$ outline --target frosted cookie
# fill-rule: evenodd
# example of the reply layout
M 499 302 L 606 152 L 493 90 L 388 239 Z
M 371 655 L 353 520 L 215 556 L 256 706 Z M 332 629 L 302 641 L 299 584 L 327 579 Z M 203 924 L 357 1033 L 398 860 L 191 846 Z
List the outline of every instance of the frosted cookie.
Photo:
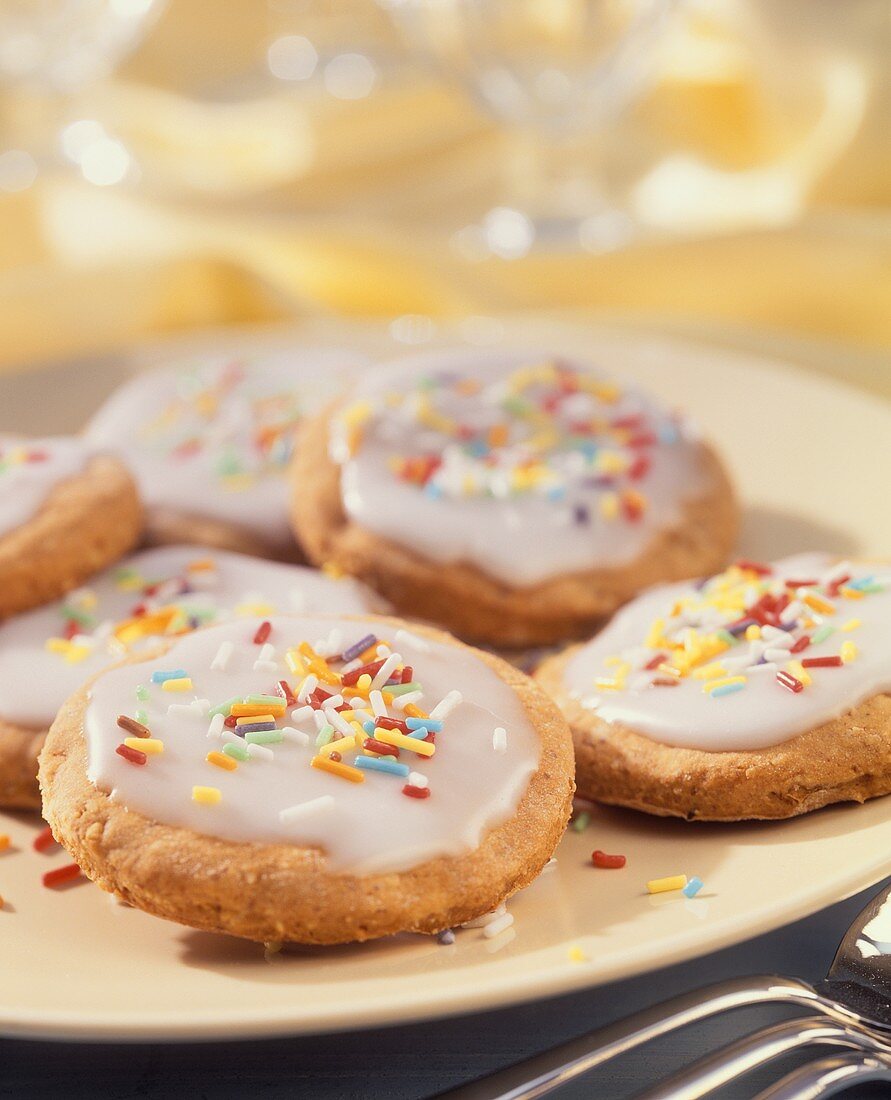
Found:
M 0 619 L 46 602 L 71 589 L 130 550 L 139 539 L 142 516 L 134 481 L 118 459 L 91 452 L 79 439 L 64 437 L 28 439 L 0 432 Z
M 95 415 L 85 431 L 89 442 L 121 453 L 136 476 L 147 511 L 147 538 L 152 543 L 195 543 L 286 560 L 301 557 L 288 527 L 286 469 L 304 413 L 315 411 L 337 391 L 358 361 L 353 353 L 303 350 L 264 356 L 248 362 L 208 358 L 137 375 L 120 388 Z
M 373 595 L 352 579 L 335 580 L 313 570 L 197 547 L 183 546 L 158 548 L 137 553 L 57 602 L 0 623 L 0 806 L 37 807 L 40 803 L 37 782 L 37 756 L 47 731 L 63 702 L 94 674 L 133 651 L 207 624 L 234 618 L 285 612 L 361 613 L 376 609 Z
M 173 641 L 154 656 L 104 672 L 66 703 L 51 730 L 39 764 L 44 813 L 56 836 L 90 878 L 140 909 L 199 928 L 253 939 L 328 944 L 373 938 L 405 930 L 432 933 L 487 913 L 534 878 L 549 859 L 567 822 L 573 789 L 572 739 L 558 710 L 530 679 L 497 658 L 471 649 L 446 635 L 391 619 L 277 616 L 218 625 Z
M 891 618 L 891 566 L 834 560 L 810 553 L 767 565 L 742 561 L 707 581 L 659 587 L 631 602 L 594 640 L 543 663 L 536 678 L 564 710 L 574 733 L 580 795 L 659 814 L 706 820 L 791 817 L 838 801 L 861 801 L 891 792 Z
M 461 636 L 500 646 L 536 645 L 579 635 L 647 585 L 722 566 L 736 533 L 737 511 L 730 485 L 717 458 L 685 419 L 665 413 L 651 398 L 625 389 L 582 364 L 514 352 L 450 351 L 404 361 L 376 374 L 330 412 L 305 426 L 293 469 L 292 513 L 297 533 L 312 560 L 333 563 L 378 588 L 399 609 L 442 624 Z

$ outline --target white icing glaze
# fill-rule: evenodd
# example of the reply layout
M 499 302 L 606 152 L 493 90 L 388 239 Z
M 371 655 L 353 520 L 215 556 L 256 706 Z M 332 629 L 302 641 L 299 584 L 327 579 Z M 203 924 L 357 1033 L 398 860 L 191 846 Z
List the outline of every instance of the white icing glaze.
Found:
M 217 521 L 252 530 L 273 545 L 288 546 L 292 539 L 288 525 L 286 469 L 299 421 L 334 396 L 359 361 L 354 353 L 306 349 L 262 357 L 251 361 L 209 358 L 178 364 L 138 375 L 116 391 L 92 419 L 85 432 L 89 441 L 122 454 L 138 480 L 141 497 L 147 506 Z
M 56 485 L 79 474 L 86 465 L 89 455 L 82 442 L 72 437 L 26 438 L 4 433 L 0 435 L 0 537 L 23 525 L 38 512 Z
M 62 703 L 90 677 L 127 652 L 111 632 L 114 625 L 130 619 L 135 605 L 144 604 L 149 613 L 161 607 L 176 605 L 207 623 L 246 613 L 257 614 L 257 605 L 267 605 L 270 612 L 361 613 L 372 609 L 364 588 L 352 579 L 334 580 L 311 569 L 269 562 L 233 553 L 190 546 L 170 546 L 136 553 L 93 579 L 88 586 L 48 605 L 0 623 L 0 718 L 32 729 L 50 725 Z M 57 652 L 47 650 L 48 639 L 62 639 L 68 619 L 66 607 L 88 617 L 74 642 L 62 644 Z M 215 563 L 212 570 L 188 571 L 189 564 L 204 560 Z M 160 584 L 157 595 L 145 597 L 139 579 L 146 584 Z M 136 644 L 141 646 L 164 635 L 162 626 Z M 191 591 L 178 595 L 179 581 L 191 579 Z M 129 569 L 135 578 L 133 588 L 119 580 Z M 66 652 L 78 659 L 66 659 Z
M 624 390 L 610 400 L 610 381 L 586 365 L 531 353 L 478 351 L 444 352 L 408 359 L 378 373 L 355 391 L 355 399 L 332 424 L 331 455 L 341 466 L 341 492 L 346 513 L 360 525 L 442 564 L 466 562 L 509 584 L 528 585 L 576 571 L 627 564 L 642 554 L 655 532 L 681 522 L 683 502 L 704 490 L 704 469 L 695 432 L 687 422 L 672 418 L 648 396 Z M 578 392 L 561 394 L 544 422 L 521 419 L 502 404 L 517 369 L 556 363 L 606 396 Z M 423 486 L 394 472 L 393 463 L 406 457 L 439 458 L 443 463 Z M 529 456 L 531 437 L 540 441 L 547 470 L 538 482 L 520 487 L 512 471 Z M 495 446 L 496 466 L 487 465 L 492 457 L 475 458 L 467 451 L 493 428 L 499 433 L 507 426 L 509 443 Z M 440 429 L 438 418 L 443 417 L 476 434 L 466 445 Z M 580 442 L 567 441 L 566 427 L 598 423 Z M 632 520 L 620 502 L 623 496 L 644 501 L 642 511 Z M 641 456 L 650 461 L 646 471 L 629 476 L 628 471 Z M 523 392 L 537 402 L 543 390 L 538 382 Z M 479 392 L 467 395 L 454 386 L 479 383 Z M 361 423 L 358 444 L 351 441 L 350 424 Z M 430 378 L 450 380 L 430 389 Z M 468 476 L 477 487 L 466 493 Z M 395 405 L 392 395 L 408 395 Z
M 815 590 L 834 606 L 835 614 L 819 614 L 806 604 L 803 610 L 815 625 L 792 629 L 789 637 L 816 636 L 824 624 L 834 628 L 832 635 L 787 658 L 779 649 L 787 639 L 741 641 L 697 666 L 701 670 L 713 661 L 722 664 L 728 677 L 745 676 L 744 687 L 714 698 L 703 688 L 708 681 L 688 674 L 674 687 L 651 687 L 651 680 L 664 674 L 658 670 L 640 671 L 657 653 L 668 652 L 665 646 L 646 647 L 645 640 L 655 619 L 665 620 L 664 636 L 680 638 L 685 628 L 712 631 L 739 619 L 739 610 L 703 609 L 704 595 L 690 582 L 650 589 L 617 614 L 606 628 L 572 657 L 564 672 L 565 689 L 606 722 L 618 722 L 665 744 L 713 751 L 752 750 L 774 745 L 837 717 L 877 693 L 891 691 L 891 568 L 855 562 L 836 565 L 827 554 L 804 554 L 775 563 L 774 576 L 782 580 L 828 579 L 841 568 L 855 579 L 873 576 L 884 589 L 861 598 L 826 597 L 823 586 Z M 775 672 L 787 670 L 790 661 L 837 656 L 846 641 L 856 645 L 856 657 L 839 667 L 813 667 L 805 670 L 812 682 L 796 694 L 778 683 Z M 622 690 L 601 690 L 594 683 L 599 678 L 615 681 L 618 669 Z M 692 601 L 677 616 L 670 616 L 678 600 Z M 617 657 L 628 662 L 627 671 L 613 660 Z M 861 624 L 845 631 L 843 627 L 858 619 Z M 780 621 L 791 625 L 792 619 L 781 615 Z
M 539 739 L 515 692 L 470 650 L 429 641 L 375 620 L 278 616 L 271 619 L 275 671 L 254 668 L 259 649 L 252 639 L 259 620 L 224 624 L 180 638 L 162 658 L 109 671 L 95 682 L 84 721 L 89 751 L 89 779 L 119 803 L 154 820 L 234 841 L 279 842 L 323 848 L 333 870 L 366 873 L 404 870 L 438 856 L 456 855 L 476 847 L 487 832 L 513 815 L 540 758 Z M 317 723 L 285 714 L 278 726 L 293 725 L 310 736 L 308 745 L 289 740 L 269 746 L 271 756 L 240 762 L 236 771 L 225 771 L 205 761 L 206 753 L 238 738 L 226 730 L 221 741 L 208 734 L 209 718 L 168 706 L 202 698 L 216 704 L 238 695 L 269 693 L 278 679 L 286 678 L 296 692 L 303 677 L 289 671 L 284 659 L 288 647 L 329 638 L 333 629 L 339 634 L 338 646 L 349 647 L 371 631 L 395 646 L 423 689 L 422 706 L 429 711 L 454 688 L 464 697 L 444 719 L 431 758 L 402 750 L 400 760 L 428 779 L 431 796 L 419 800 L 402 793 L 406 778 L 372 771 L 358 784 L 309 766 L 316 751 Z M 165 750 L 142 766 L 131 765 L 114 752 L 123 734 L 116 724 L 119 714 L 133 715 L 136 686 L 150 685 L 146 722 Z M 182 669 L 192 678 L 192 691 L 171 694 L 150 681 L 152 671 Z M 194 785 L 215 787 L 223 797 L 217 805 L 202 805 L 191 800 Z M 225 671 L 210 667 L 226 641 L 234 645 Z M 492 736 L 496 726 L 507 731 L 505 752 L 493 751 Z M 314 803 L 283 821 L 280 812 Z M 345 752 L 343 762 L 351 764 L 355 751 Z M 402 716 L 391 704 L 390 714 Z

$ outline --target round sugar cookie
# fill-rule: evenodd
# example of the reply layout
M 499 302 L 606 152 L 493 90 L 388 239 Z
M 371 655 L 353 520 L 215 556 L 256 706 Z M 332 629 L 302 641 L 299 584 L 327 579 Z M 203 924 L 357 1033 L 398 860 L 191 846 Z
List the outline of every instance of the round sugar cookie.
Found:
M 574 785 L 570 732 L 558 710 L 532 680 L 496 657 L 466 647 L 447 635 L 380 617 L 275 616 L 216 625 L 165 644 L 154 655 L 104 672 L 65 704 L 51 730 L 39 761 L 44 814 L 55 835 L 90 878 L 140 909 L 193 926 L 257 940 L 334 944 L 407 931 L 433 933 L 485 914 L 533 879 L 550 857 L 567 823 Z M 146 731 L 132 724 L 137 708 L 144 712 Z
M 0 432 L 0 620 L 56 598 L 122 556 L 136 544 L 141 533 L 142 513 L 134 481 L 118 459 L 92 451 L 81 440 L 71 437 L 36 438 L 30 439 Z
M 804 554 L 775 563 L 740 562 L 708 581 L 656 587 L 625 607 L 595 639 L 544 662 L 535 677 L 559 704 L 573 729 L 580 795 L 591 799 L 694 820 L 784 819 L 839 801 L 864 801 L 891 791 L 891 566 L 860 562 L 840 562 L 822 554 Z
M 0 622 L 0 807 L 40 807 L 36 759 L 47 731 L 61 706 L 87 679 L 129 653 L 204 625 L 233 618 L 286 612 L 359 613 L 380 609 L 380 599 L 351 578 L 336 580 L 308 568 L 256 559 L 233 553 L 190 545 L 154 548 L 134 554 L 56 602 Z
M 219 356 L 190 359 L 136 375 L 118 389 L 94 416 L 85 430 L 88 441 L 121 454 L 136 476 L 147 513 L 147 539 L 152 544 L 189 542 L 283 560 L 301 559 L 288 525 L 286 469 L 302 419 L 332 398 L 362 361 L 355 353 L 329 350 L 291 349 L 245 359 Z
M 331 562 L 378 588 L 397 609 L 435 622 L 472 641 L 504 647 L 546 644 L 579 636 L 645 586 L 723 566 L 737 531 L 737 505 L 720 461 L 687 420 L 662 410 L 650 397 L 622 388 L 585 364 L 515 351 L 444 351 L 403 361 L 366 378 L 344 401 L 304 427 L 293 465 L 292 516 L 296 533 L 313 561 Z

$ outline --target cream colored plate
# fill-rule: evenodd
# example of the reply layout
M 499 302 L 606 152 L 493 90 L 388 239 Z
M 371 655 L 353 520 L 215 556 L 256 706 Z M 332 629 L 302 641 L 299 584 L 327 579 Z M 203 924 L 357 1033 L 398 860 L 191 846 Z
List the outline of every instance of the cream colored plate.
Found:
M 0 815 L 0 832 L 9 832 L 14 848 L 0 855 L 0 892 L 7 901 L 0 915 L 0 1033 L 97 1039 L 237 1037 L 364 1027 L 492 1007 L 623 978 L 723 947 L 771 929 L 868 886 L 891 869 L 891 798 L 856 807 L 835 808 L 785 823 L 732 826 L 690 825 L 616 811 L 594 811 L 589 828 L 562 841 L 557 863 L 511 904 L 515 927 L 488 941 L 479 930 L 460 931 L 453 947 L 409 935 L 368 945 L 326 949 L 292 949 L 268 962 L 257 946 L 181 928 L 120 906 L 87 882 L 52 891 L 39 883 L 43 871 L 68 862 L 63 852 L 40 854 L 30 849 L 38 825 L 26 815 Z M 741 551 L 763 557 L 816 547 L 847 553 L 891 554 L 891 509 L 886 508 L 883 474 L 891 465 L 891 406 L 776 362 L 669 340 L 592 331 L 543 321 L 479 323 L 447 336 L 582 352 L 693 411 L 721 447 L 736 475 L 747 513 Z M 84 375 L 69 371 L 47 380 L 38 376 L 0 379 L 0 427 L 23 426 L 29 417 L 60 428 L 82 413 Z M 645 894 L 646 880 L 680 872 L 699 875 L 706 884 L 698 898 Z M 337 326 L 336 338 L 386 353 L 393 345 L 385 330 Z M 588 861 L 594 847 L 628 856 L 624 871 L 596 871 Z M 98 392 L 120 375 L 120 361 L 93 368 L 88 379 Z M 331 330 L 301 330 L 312 343 L 332 342 Z M 30 395 L 40 393 L 54 404 L 31 405 Z M 281 343 L 281 332 L 262 341 Z M 413 340 L 427 333 L 408 329 Z

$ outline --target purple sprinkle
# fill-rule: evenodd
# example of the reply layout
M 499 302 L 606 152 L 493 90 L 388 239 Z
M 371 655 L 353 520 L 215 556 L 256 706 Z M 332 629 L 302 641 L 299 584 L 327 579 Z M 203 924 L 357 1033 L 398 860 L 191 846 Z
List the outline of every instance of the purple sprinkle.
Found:
M 235 726 L 235 731 L 239 736 L 243 736 L 247 733 L 269 731 L 277 729 L 276 722 L 257 722 L 255 723 L 240 723 Z
M 349 662 L 359 657 L 364 651 L 377 642 L 377 636 L 370 634 L 362 638 L 352 646 L 345 650 L 341 655 L 341 660 L 345 662 Z
M 744 633 L 750 625 L 756 625 L 756 619 L 747 618 L 736 624 L 726 627 L 727 631 L 732 635 L 737 636 Z
M 455 935 L 452 929 L 446 929 L 437 934 L 437 939 L 439 944 L 445 946 L 451 945 L 455 943 Z
M 574 508 L 574 522 L 579 525 L 586 524 L 589 522 L 590 516 L 588 509 L 583 505 L 576 505 Z

